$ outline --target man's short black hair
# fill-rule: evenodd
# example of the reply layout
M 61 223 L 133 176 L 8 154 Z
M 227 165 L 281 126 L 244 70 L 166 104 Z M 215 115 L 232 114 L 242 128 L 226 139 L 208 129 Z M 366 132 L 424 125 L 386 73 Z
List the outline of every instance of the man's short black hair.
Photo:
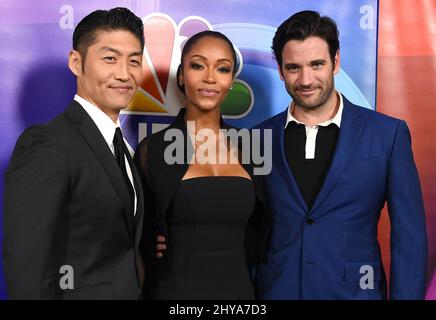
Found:
M 326 16 L 321 16 L 317 11 L 302 11 L 293 15 L 281 24 L 278 28 L 273 39 L 272 47 L 276 60 L 280 67 L 282 66 L 282 52 L 286 43 L 291 40 L 304 40 L 309 37 L 315 36 L 321 38 L 327 42 L 331 59 L 334 65 L 334 58 L 339 48 L 339 32 L 336 24 L 334 20 Z
M 76 27 L 73 34 L 73 49 L 81 53 L 85 61 L 87 50 L 96 40 L 99 31 L 104 31 L 123 30 L 131 32 L 140 42 L 142 51 L 144 48 L 143 21 L 129 10 L 130 9 L 118 7 L 108 10 L 98 10 L 94 11 L 82 19 Z

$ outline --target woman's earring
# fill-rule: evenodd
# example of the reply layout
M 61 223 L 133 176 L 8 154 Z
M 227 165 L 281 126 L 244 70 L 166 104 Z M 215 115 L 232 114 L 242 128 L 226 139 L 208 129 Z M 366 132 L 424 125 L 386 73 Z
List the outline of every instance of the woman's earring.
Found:
M 229 89 L 229 91 L 232 90 L 233 87 L 231 86 Z

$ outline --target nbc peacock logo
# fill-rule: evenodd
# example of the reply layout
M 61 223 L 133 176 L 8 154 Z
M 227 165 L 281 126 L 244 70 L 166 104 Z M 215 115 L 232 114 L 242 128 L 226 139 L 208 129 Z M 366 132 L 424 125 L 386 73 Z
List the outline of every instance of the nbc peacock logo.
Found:
M 143 59 L 143 70 L 144 76 L 138 92 L 127 108 L 122 112 L 124 120 L 133 116 L 140 116 L 140 120 L 137 124 L 137 141 L 152 133 L 159 131 L 168 125 L 178 113 L 180 109 L 184 104 L 184 98 L 177 88 L 176 77 L 177 69 L 180 63 L 181 52 L 184 44 L 189 37 L 199 32 L 214 29 L 206 19 L 196 16 L 190 16 L 185 18 L 178 24 L 168 15 L 161 13 L 153 13 L 143 18 L 145 45 Z M 242 118 L 250 112 L 254 103 L 253 90 L 246 82 L 238 78 L 243 66 L 243 58 L 239 49 L 235 46 L 237 54 L 237 69 L 234 82 L 231 90 L 221 106 L 221 110 L 224 118 L 237 119 Z M 127 123 L 128 130 L 133 128 Z M 132 145 L 137 145 L 131 139 Z

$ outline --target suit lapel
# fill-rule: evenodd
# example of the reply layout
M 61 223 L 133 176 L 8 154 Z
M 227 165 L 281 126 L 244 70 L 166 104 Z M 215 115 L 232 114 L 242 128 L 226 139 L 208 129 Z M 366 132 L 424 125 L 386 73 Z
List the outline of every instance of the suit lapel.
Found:
M 131 157 L 128 151 L 126 154 L 131 170 L 136 192 L 137 202 L 136 213 L 134 217 L 134 226 L 135 232 L 134 231 L 135 240 L 135 244 L 137 248 L 141 239 L 143 227 L 144 209 L 144 198 L 142 186 L 141 182 L 141 178 Z
M 190 156 L 186 147 L 188 143 L 192 145 L 187 131 L 184 119 L 185 109 L 181 109 L 174 121 L 164 132 L 171 129 L 177 129 L 182 133 L 183 141 L 177 140 L 177 143 L 182 143 L 181 147 L 185 149 L 184 160 L 181 164 L 167 164 L 167 163 L 164 157 L 166 148 L 171 144 L 175 142 L 171 141 L 164 141 L 164 136 L 160 135 L 156 135 L 157 139 L 151 139 L 150 141 L 149 150 L 153 150 L 156 154 L 150 156 L 150 167 L 156 167 L 156 172 L 150 173 L 156 179 L 151 183 L 156 184 L 156 190 L 164 190 L 164 192 L 160 192 L 156 194 L 156 202 L 158 213 L 159 224 L 164 234 L 167 234 L 166 225 L 166 212 L 177 190 L 184 175 L 188 169 Z M 158 159 L 153 166 L 152 159 Z
M 363 131 L 364 123 L 362 120 L 361 115 L 351 103 L 343 97 L 344 106 L 338 140 L 336 148 L 329 171 L 328 172 L 322 187 L 317 197 L 313 206 L 312 211 L 314 214 L 319 209 L 321 204 L 332 190 L 338 178 L 344 171 L 346 165 L 354 152 L 355 147 Z
M 70 119 L 77 124 L 78 130 L 94 153 L 106 172 L 120 198 L 124 208 L 123 212 L 126 224 L 131 238 L 134 239 L 133 230 L 134 223 L 133 210 L 127 188 L 120 169 L 116 161 L 116 160 L 99 130 L 95 124 L 83 108 L 77 102 L 73 101 L 67 109 L 67 113 Z
M 159 199 L 157 202 L 159 213 L 159 217 L 162 219 L 160 225 L 165 228 L 164 233 L 167 234 L 168 230 L 166 230 L 166 223 L 163 222 L 166 220 L 166 213 L 170 204 L 180 185 L 182 179 L 188 168 L 187 162 L 182 164 L 166 165 L 161 165 L 159 172 L 161 173 L 160 178 L 159 184 L 162 185 L 155 190 L 165 190 L 164 194 L 156 195 Z
M 273 148 L 272 150 L 273 164 L 273 168 L 278 171 L 278 175 L 283 178 L 293 199 L 300 208 L 305 212 L 307 212 L 308 208 L 294 177 L 288 163 L 285 152 L 284 143 L 284 127 L 286 123 L 287 115 L 287 108 L 281 115 L 280 117 L 276 118 L 276 122 L 274 125 L 272 141 Z M 272 192 L 281 192 L 280 190 L 274 191 Z

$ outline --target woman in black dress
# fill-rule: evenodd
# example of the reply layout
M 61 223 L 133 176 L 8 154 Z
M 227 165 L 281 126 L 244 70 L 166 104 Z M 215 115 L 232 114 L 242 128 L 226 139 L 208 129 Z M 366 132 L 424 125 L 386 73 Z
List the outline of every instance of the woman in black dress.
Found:
M 193 36 L 187 41 L 182 51 L 181 64 L 178 71 L 178 87 L 186 96 L 185 107 L 169 127 L 144 139 L 139 145 L 135 155 L 135 161 L 143 179 L 145 202 L 144 248 L 147 274 L 146 291 L 152 299 L 254 299 L 253 268 L 257 262 L 265 260 L 267 244 L 271 223 L 263 188 L 262 176 L 254 175 L 251 163 L 241 163 L 241 146 L 237 143 L 232 144 L 222 129 L 231 129 L 222 120 L 220 106 L 231 88 L 235 72 L 236 54 L 232 44 L 223 34 L 213 31 L 204 31 Z M 154 260 L 157 234 L 166 240 L 162 258 Z

